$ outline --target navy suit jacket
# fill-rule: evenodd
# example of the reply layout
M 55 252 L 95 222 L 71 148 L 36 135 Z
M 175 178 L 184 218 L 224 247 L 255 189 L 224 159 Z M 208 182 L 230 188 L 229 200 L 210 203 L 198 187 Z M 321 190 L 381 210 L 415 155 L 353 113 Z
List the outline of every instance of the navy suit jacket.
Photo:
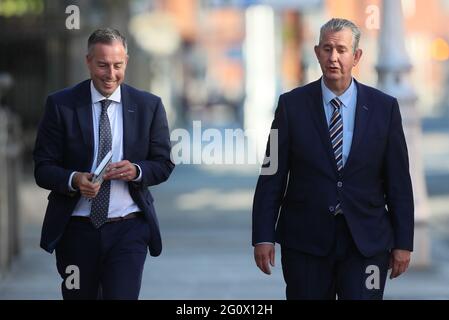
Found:
M 320 256 L 329 255 L 335 240 L 335 226 L 334 207 L 339 201 L 353 238 L 359 250 L 364 256 L 369 257 L 393 248 L 413 250 L 414 206 L 407 151 L 397 99 L 355 81 L 358 89 L 354 130 L 351 150 L 344 168 L 338 172 L 330 140 L 322 99 L 320 80 L 305 85 L 280 96 L 272 128 L 278 130 L 278 171 L 272 175 L 261 175 L 258 181 L 253 202 L 253 245 L 262 242 L 277 242 L 287 247 Z
M 44 114 L 39 126 L 34 152 L 35 178 L 38 185 L 51 191 L 48 197 L 48 204 L 43 224 L 40 244 L 42 248 L 51 253 L 55 248 L 64 231 L 67 224 L 80 197 L 80 192 L 71 192 L 68 188 L 69 177 L 73 171 L 90 172 L 94 154 L 92 107 L 89 79 L 73 87 L 62 90 L 48 96 Z M 123 112 L 124 159 L 139 165 L 142 171 L 142 178 L 140 182 L 129 182 L 129 194 L 144 214 L 150 226 L 151 238 L 148 245 L 151 256 L 158 256 L 162 248 L 160 233 L 152 196 L 147 187 L 166 181 L 175 166 L 170 159 L 171 146 L 166 114 L 160 98 L 144 91 L 140 91 L 125 84 L 121 84 L 121 93 Z

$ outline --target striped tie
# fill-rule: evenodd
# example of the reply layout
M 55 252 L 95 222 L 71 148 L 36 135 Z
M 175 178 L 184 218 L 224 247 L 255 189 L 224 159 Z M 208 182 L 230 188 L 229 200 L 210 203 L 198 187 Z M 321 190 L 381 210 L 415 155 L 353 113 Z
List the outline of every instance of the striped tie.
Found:
M 332 115 L 329 127 L 330 137 L 335 158 L 338 171 L 340 171 L 343 167 L 343 122 L 341 114 L 341 107 L 342 103 L 337 97 L 330 101 L 331 105 L 334 107 L 334 111 Z M 340 202 L 338 202 L 335 207 L 334 215 L 336 215 L 343 212 L 342 211 L 340 206 Z
M 332 115 L 330 124 L 329 128 L 331 141 L 334 154 L 336 160 L 338 172 L 343 168 L 343 156 L 342 152 L 343 144 L 343 123 L 340 110 L 341 102 L 337 97 L 331 100 L 331 104 L 334 108 L 334 111 Z

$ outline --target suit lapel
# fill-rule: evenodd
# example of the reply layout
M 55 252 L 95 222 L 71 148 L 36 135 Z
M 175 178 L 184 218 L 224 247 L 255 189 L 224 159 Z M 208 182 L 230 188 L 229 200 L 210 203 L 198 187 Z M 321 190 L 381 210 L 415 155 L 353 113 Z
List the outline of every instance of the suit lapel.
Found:
M 122 84 L 121 87 L 122 111 L 123 113 L 123 147 L 124 159 L 129 160 L 130 152 L 130 146 L 132 145 L 132 141 L 136 140 L 137 131 L 135 127 L 136 123 L 137 111 L 137 106 L 132 99 L 129 93 L 129 90 L 126 85 Z
M 351 148 L 349 155 L 343 170 L 347 169 L 352 163 L 353 154 L 357 152 L 358 147 L 363 139 L 367 127 L 369 122 L 369 119 L 372 113 L 372 107 L 369 107 L 368 102 L 364 94 L 363 87 L 354 79 L 355 83 L 357 87 L 357 98 L 356 107 L 354 128 L 353 137 L 352 141 Z
M 311 94 L 312 102 L 309 106 L 311 109 L 311 113 L 320 137 L 322 141 L 322 144 L 326 151 L 328 158 L 333 169 L 337 172 L 337 165 L 336 167 L 335 157 L 333 152 L 329 134 L 329 130 L 324 110 L 321 86 L 321 78 L 312 84 L 312 89 Z
M 90 88 L 90 80 L 87 80 L 81 84 L 77 93 L 76 91 L 76 95 L 77 103 L 76 110 L 79 124 L 84 141 L 87 147 L 90 163 L 92 163 L 94 154 L 94 141 L 93 130 L 92 107 L 92 102 Z

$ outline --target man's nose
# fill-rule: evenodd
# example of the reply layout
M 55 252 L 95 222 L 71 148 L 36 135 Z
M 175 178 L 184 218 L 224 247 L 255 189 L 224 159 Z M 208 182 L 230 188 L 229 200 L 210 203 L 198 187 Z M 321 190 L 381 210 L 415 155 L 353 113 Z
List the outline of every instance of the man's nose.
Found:
M 337 61 L 338 61 L 338 53 L 336 49 L 332 49 L 331 53 L 329 57 L 330 61 L 334 62 Z
M 112 77 L 114 73 L 114 69 L 113 65 L 112 65 L 108 67 L 106 71 L 106 75 L 109 77 Z

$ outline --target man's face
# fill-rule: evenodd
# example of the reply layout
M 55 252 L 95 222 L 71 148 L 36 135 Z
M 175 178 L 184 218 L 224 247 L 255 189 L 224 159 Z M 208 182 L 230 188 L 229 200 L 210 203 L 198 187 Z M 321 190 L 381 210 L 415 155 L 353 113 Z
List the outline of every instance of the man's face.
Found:
M 117 89 L 124 80 L 125 76 L 125 72 L 128 60 L 127 54 L 123 45 L 120 41 L 114 41 L 110 44 L 98 43 L 93 46 L 91 53 L 86 56 L 86 61 L 94 86 L 103 96 L 108 97 Z
M 324 79 L 333 83 L 338 82 L 345 84 L 350 81 L 352 74 L 352 68 L 356 66 L 359 61 L 363 51 L 358 48 L 354 54 L 353 49 L 353 37 L 350 29 L 344 29 L 337 32 L 330 32 L 325 33 L 321 42 L 318 46 L 315 46 L 315 52 L 321 67 Z

